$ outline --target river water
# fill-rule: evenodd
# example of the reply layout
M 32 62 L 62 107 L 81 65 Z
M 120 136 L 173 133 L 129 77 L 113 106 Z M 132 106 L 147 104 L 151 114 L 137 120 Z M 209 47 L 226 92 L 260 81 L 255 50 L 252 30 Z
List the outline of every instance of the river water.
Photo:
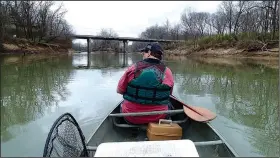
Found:
M 77 119 L 87 139 L 91 133 L 123 97 L 116 93 L 116 87 L 119 79 L 125 70 L 125 66 L 130 65 L 142 58 L 137 54 L 127 54 L 124 66 L 122 54 L 92 54 L 88 65 L 86 53 L 51 58 L 43 59 L 36 61 L 29 61 L 28 57 L 10 56 L 1 57 L 1 94 L 2 98 L 1 111 L 1 156 L 42 156 L 45 141 L 50 128 L 55 120 L 63 113 L 69 112 Z M 278 74 L 278 70 L 255 65 L 246 65 L 235 67 L 208 65 L 191 60 L 166 60 L 166 64 L 171 68 L 175 80 L 174 95 L 186 103 L 208 108 L 219 116 L 211 123 L 216 129 L 236 151 L 241 156 L 279 156 L 279 139 Z

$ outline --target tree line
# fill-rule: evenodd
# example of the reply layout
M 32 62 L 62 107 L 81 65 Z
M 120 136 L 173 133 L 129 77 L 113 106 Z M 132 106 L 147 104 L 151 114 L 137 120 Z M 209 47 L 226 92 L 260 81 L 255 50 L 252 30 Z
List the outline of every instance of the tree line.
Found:
M 211 36 L 215 35 L 219 37 L 226 35 L 230 35 L 233 40 L 237 40 L 241 38 L 253 39 L 254 38 L 261 41 L 272 40 L 278 40 L 279 36 L 279 0 L 270 0 L 268 1 L 222 1 L 215 13 L 201 12 L 196 12 L 191 8 L 187 8 L 181 13 L 181 17 L 179 23 L 171 24 L 168 19 L 162 26 L 157 24 L 149 27 L 144 30 L 139 36 L 141 38 L 155 38 L 160 39 L 183 40 L 194 40 L 200 39 L 203 37 Z M 132 46 L 134 50 L 141 47 L 147 43 L 134 42 Z
M 194 46 L 199 45 L 199 39 L 211 36 L 217 36 L 219 42 L 226 40 L 237 41 L 244 38 L 251 39 L 255 39 L 261 41 L 274 40 L 278 40 L 279 36 L 279 0 L 270 0 L 268 1 L 222 1 L 215 13 L 202 12 L 198 12 L 190 8 L 186 8 L 181 14 L 180 21 L 172 25 L 168 19 L 161 25 L 158 24 L 147 27 L 143 32 L 139 34 L 138 38 L 149 38 L 193 41 Z M 5 40 L 7 40 L 14 36 L 37 42 L 43 42 L 47 43 L 52 42 L 56 43 L 63 42 L 67 39 L 67 35 L 71 34 L 73 31 L 71 27 L 64 18 L 66 11 L 61 4 L 55 9 L 51 9 L 55 3 L 51 1 L 4 1 L 0 0 L 0 45 Z M 101 40 L 92 40 L 90 46 L 93 51 L 100 50 L 109 51 L 107 50 L 117 51 L 121 51 L 122 46 L 122 42 Z M 102 29 L 97 35 L 108 37 L 118 37 L 118 35 L 113 29 Z M 144 42 L 134 42 L 131 47 L 134 52 L 148 43 Z M 212 39 L 204 39 L 209 43 Z M 77 48 L 77 44 L 73 44 L 73 48 Z M 61 36 L 65 38 L 61 42 Z M 71 39 L 67 42 L 71 44 Z
M 66 11 L 61 3 L 56 9 L 50 9 L 54 6 L 55 2 L 51 1 L 4 1 L 0 0 L 0 45 L 4 40 L 8 40 L 14 37 L 25 39 L 29 41 L 36 42 L 43 42 L 47 43 L 52 42 L 62 42 L 68 39 L 68 35 L 73 32 L 72 28 L 64 18 Z

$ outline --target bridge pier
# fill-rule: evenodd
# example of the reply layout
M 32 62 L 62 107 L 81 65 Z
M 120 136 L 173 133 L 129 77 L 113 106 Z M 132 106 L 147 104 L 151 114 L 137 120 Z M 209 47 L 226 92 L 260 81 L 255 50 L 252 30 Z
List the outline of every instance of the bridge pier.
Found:
M 125 59 L 126 55 L 126 44 L 129 42 L 127 40 L 123 40 L 123 67 L 125 67 L 125 63 L 126 63 Z
M 87 38 L 87 66 L 90 67 L 90 51 L 91 53 L 90 48 L 90 38 Z

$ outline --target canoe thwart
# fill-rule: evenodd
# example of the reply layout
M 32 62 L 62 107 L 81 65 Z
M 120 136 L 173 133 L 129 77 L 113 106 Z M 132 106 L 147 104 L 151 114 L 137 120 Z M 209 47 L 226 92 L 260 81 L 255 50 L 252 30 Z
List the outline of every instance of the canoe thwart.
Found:
M 109 114 L 109 117 L 117 117 L 132 116 L 142 116 L 151 115 L 166 114 L 175 114 L 182 113 L 185 111 L 182 109 L 178 109 L 180 110 L 171 110 L 159 111 L 145 112 L 129 113 L 119 113 Z

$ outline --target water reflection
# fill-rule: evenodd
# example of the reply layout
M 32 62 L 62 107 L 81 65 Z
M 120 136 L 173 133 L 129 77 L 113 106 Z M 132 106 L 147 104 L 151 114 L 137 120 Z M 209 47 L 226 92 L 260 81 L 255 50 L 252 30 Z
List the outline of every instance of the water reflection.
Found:
M 89 58 L 87 56 L 87 54 L 85 53 L 80 53 L 78 54 L 74 54 L 74 56 L 73 65 L 78 68 L 87 69 L 100 69 L 107 68 L 105 69 L 112 68 L 123 68 L 128 66 L 134 63 L 139 60 L 140 55 L 138 54 L 127 53 L 125 54 L 103 53 L 100 53 L 90 54 Z M 88 59 L 89 59 L 89 63 L 88 60 Z
M 53 58 L 40 61 L 27 63 L 23 60 L 13 59 L 13 64 L 5 64 L 1 58 L 1 89 L 3 100 L 1 107 L 1 156 L 41 156 L 45 140 L 50 127 L 55 119 L 65 112 L 71 112 L 79 123 L 86 138 L 95 130 L 104 118 L 122 98 L 115 90 L 119 79 L 124 72 L 123 63 L 123 54 L 91 54 L 88 67 L 87 54 L 82 54 L 57 58 Z M 174 74 L 175 81 L 174 94 L 189 104 L 203 106 L 217 113 L 218 117 L 211 123 L 228 141 L 241 156 L 279 156 L 279 134 L 278 97 L 278 70 L 247 66 L 231 67 L 207 65 L 190 60 L 172 61 L 165 61 Z M 125 67 L 142 59 L 140 54 L 126 54 L 125 59 Z M 36 139 L 29 139 L 35 135 Z
M 251 156 L 252 152 L 256 152 L 260 155 L 271 156 L 279 155 L 279 118 L 278 113 L 279 109 L 278 102 L 278 98 L 279 94 L 278 89 L 278 70 L 266 68 L 246 67 L 219 67 L 198 63 L 188 60 L 180 63 L 180 65 L 176 62 L 170 62 L 169 65 L 175 75 L 176 84 L 178 84 L 178 93 L 186 98 L 191 98 L 188 96 L 199 95 L 200 97 L 211 96 L 211 101 L 215 108 L 217 114 L 246 127 L 242 134 L 246 137 L 253 147 L 255 149 L 244 149 L 237 151 L 242 155 Z M 202 106 L 198 100 L 190 100 L 186 99 L 187 102 L 192 102 L 197 105 Z M 229 140 L 234 141 L 234 135 L 227 134 L 224 136 L 229 138 Z M 234 125 L 229 125 L 230 128 L 234 128 Z M 207 105 L 203 105 L 208 107 L 210 104 L 208 101 Z
M 57 117 L 66 112 L 70 112 L 76 118 L 80 125 L 86 138 L 95 130 L 107 114 L 121 99 L 121 95 L 117 94 L 115 88 L 120 77 L 124 72 L 122 55 L 108 54 L 92 54 L 90 57 L 90 67 L 87 66 L 87 54 L 74 54 L 73 56 L 69 56 L 50 58 L 45 58 L 41 60 L 31 62 L 20 56 L 11 57 L 11 56 L 1 58 L 1 89 L 3 100 L 3 104 L 1 104 L 1 152 L 2 156 L 41 156 L 45 141 L 50 128 Z M 134 63 L 137 57 L 129 54 L 125 57 L 126 65 Z M 36 139 L 30 139 L 35 135 Z M 83 65 L 87 68 L 79 67 Z M 16 152 L 14 148 L 18 149 Z M 31 58 L 30 56 L 25 58 Z
M 23 125 L 29 122 L 37 119 L 43 116 L 46 111 L 46 108 L 57 105 L 58 100 L 65 100 L 71 93 L 66 89 L 66 85 L 73 74 L 72 67 L 71 57 L 63 57 L 61 58 L 51 59 L 30 64 L 13 64 L 1 65 L 1 92 L 2 97 L 1 112 L 1 141 L 4 142 L 8 141 L 14 137 L 15 135 L 8 130 L 8 128 L 14 125 Z

